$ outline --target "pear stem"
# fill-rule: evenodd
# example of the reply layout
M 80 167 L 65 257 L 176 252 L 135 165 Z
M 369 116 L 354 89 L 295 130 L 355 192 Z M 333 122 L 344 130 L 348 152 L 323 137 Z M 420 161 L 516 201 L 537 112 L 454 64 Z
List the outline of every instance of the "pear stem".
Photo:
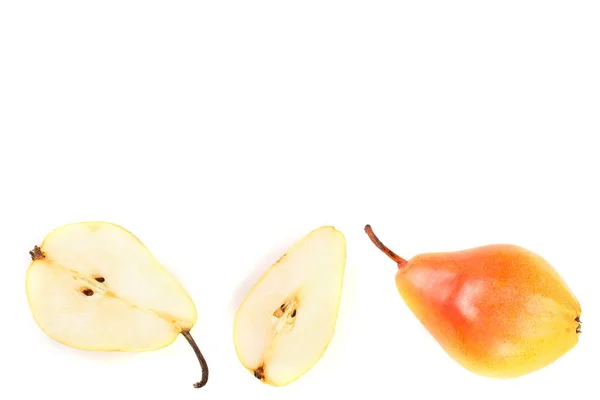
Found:
M 408 263 L 405 259 L 399 256 L 382 243 L 375 234 L 372 229 L 371 226 L 367 224 L 364 229 L 368 236 L 375 246 L 379 249 L 390 258 L 398 264 L 398 269 L 403 267 Z
M 194 388 L 200 388 L 207 384 L 208 379 L 209 371 L 207 363 L 195 341 L 191 335 L 189 331 L 181 331 L 182 334 L 186 339 L 193 349 L 197 357 L 199 362 L 202 369 L 202 377 L 201 381 L 194 383 Z

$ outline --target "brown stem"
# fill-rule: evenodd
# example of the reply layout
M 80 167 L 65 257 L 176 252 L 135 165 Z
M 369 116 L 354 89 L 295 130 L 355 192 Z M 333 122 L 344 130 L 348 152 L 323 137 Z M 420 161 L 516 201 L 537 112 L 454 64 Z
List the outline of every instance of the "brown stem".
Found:
M 194 388 L 200 388 L 207 384 L 209 372 L 208 366 L 201 352 L 189 331 L 181 331 L 182 334 L 186 339 L 189 343 L 193 349 L 197 357 L 199 362 L 202 369 L 202 377 L 201 381 L 194 383 Z
M 398 268 L 404 267 L 407 263 L 407 261 L 392 251 L 381 242 L 374 233 L 370 225 L 367 224 L 364 229 L 367 234 L 375 246 L 388 256 L 390 258 L 398 264 Z

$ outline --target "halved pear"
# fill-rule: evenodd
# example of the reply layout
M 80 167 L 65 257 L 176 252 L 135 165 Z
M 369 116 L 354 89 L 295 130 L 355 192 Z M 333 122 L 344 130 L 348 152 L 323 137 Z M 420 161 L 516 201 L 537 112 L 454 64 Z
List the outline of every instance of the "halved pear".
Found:
M 343 233 L 330 226 L 325 226 L 312 231 L 293 246 L 273 265 L 263 275 L 248 293 L 238 309 L 235 320 L 233 336 L 236 352 L 240 362 L 262 382 L 275 386 L 282 386 L 293 382 L 310 370 L 319 360 L 327 349 L 334 333 L 341 298 L 346 258 L 346 242 Z
M 36 246 L 30 253 L 32 260 L 26 275 L 26 291 L 31 312 L 37 324 L 51 338 L 67 346 L 83 350 L 136 352 L 154 350 L 169 346 L 181 333 L 192 347 L 202 367 L 202 380 L 193 385 L 198 388 L 204 386 L 208 379 L 208 369 L 205 360 L 190 333 L 197 320 L 197 311 L 194 303 L 186 291 L 159 263 L 140 240 L 127 230 L 115 224 L 104 222 L 82 222 L 63 226 L 51 232 L 40 246 Z

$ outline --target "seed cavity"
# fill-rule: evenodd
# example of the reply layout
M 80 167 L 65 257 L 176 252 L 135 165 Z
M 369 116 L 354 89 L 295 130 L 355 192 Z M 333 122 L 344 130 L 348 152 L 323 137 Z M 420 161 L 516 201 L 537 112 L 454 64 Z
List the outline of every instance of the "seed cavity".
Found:
M 272 322 L 274 330 L 274 336 L 277 337 L 285 332 L 290 332 L 293 328 L 295 324 L 295 318 L 297 313 L 297 309 L 299 305 L 299 300 L 295 297 L 286 300 L 283 304 L 276 308 L 273 314 Z

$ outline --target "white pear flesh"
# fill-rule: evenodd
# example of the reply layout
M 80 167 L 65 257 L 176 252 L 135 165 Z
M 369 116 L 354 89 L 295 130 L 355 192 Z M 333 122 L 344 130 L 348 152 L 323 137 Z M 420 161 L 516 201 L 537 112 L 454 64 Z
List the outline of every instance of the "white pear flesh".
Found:
M 238 309 L 234 324 L 234 342 L 237 355 L 242 364 L 263 382 L 275 386 L 284 386 L 296 380 L 314 367 L 326 350 L 334 334 L 341 299 L 346 259 L 346 243 L 344 235 L 334 227 L 326 226 L 312 231 L 293 246 L 273 265 L 263 275 L 248 293 Z
M 197 348 L 189 332 L 197 321 L 197 311 L 194 303 L 186 291 L 153 256 L 142 242 L 130 232 L 118 225 L 106 222 L 82 222 L 63 226 L 50 232 L 39 246 L 31 252 L 32 260 L 26 273 L 26 293 L 33 318 L 42 331 L 54 340 L 67 346 L 83 350 L 136 352 L 160 349 L 171 344 L 180 334 L 184 335 L 196 352 Z M 204 368 L 206 363 L 200 354 L 199 359 Z

